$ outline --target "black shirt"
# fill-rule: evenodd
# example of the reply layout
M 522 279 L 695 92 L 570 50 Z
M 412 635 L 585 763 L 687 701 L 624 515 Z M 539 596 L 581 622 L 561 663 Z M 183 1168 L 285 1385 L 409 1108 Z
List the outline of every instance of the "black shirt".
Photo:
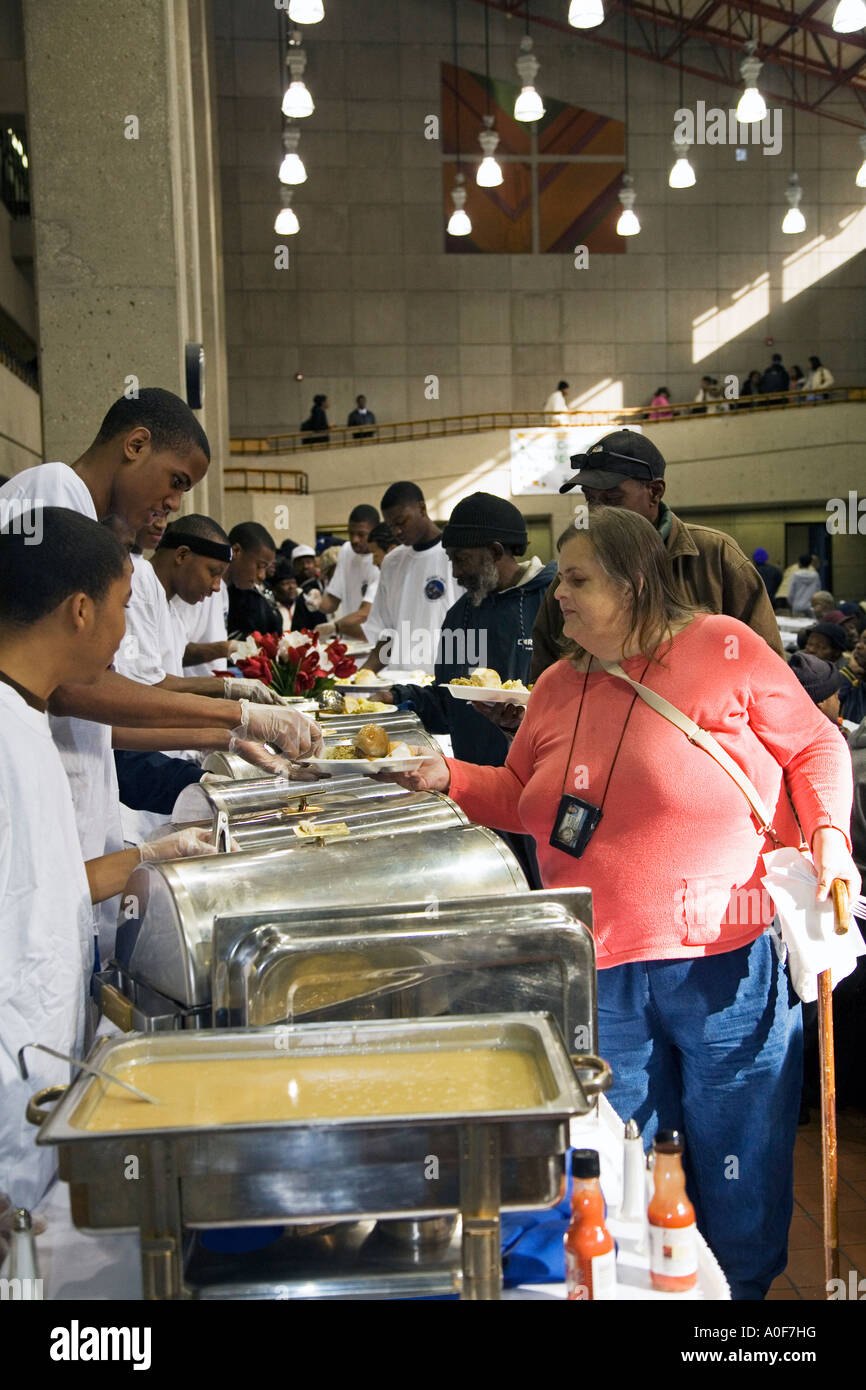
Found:
M 240 589 L 228 582 L 229 608 L 228 612 L 227 627 L 229 637 L 245 639 L 253 632 L 274 633 L 281 636 L 283 631 L 283 621 L 278 609 L 257 589 Z

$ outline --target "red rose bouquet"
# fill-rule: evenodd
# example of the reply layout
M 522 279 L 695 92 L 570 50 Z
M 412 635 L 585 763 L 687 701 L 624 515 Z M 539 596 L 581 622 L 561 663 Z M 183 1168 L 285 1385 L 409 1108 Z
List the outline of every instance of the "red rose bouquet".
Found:
M 275 634 L 252 633 L 249 640 L 257 648 L 254 655 L 236 659 L 238 667 L 246 678 L 260 679 L 279 695 L 315 695 L 324 689 L 333 688 L 337 680 L 345 680 L 357 671 L 356 663 L 348 656 L 345 644 L 335 639 L 322 649 L 315 631 L 304 630 L 279 637 Z

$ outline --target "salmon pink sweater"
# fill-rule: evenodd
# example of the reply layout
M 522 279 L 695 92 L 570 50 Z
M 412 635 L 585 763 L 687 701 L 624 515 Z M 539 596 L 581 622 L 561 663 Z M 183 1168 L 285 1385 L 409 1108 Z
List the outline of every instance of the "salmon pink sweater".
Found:
M 589 886 L 593 896 L 593 928 L 599 969 L 636 960 L 693 957 L 733 950 L 754 940 L 772 918 L 772 905 L 760 884 L 762 852 L 774 846 L 760 834 L 743 793 L 715 761 L 634 694 L 625 682 L 595 667 L 587 676 L 563 659 L 544 672 L 535 687 L 504 767 L 483 767 L 450 759 L 450 795 L 476 823 L 533 836 L 544 887 Z M 772 821 L 783 844 L 798 845 L 800 837 L 786 788 L 808 844 L 817 827 L 834 826 L 848 836 L 852 799 L 852 760 L 842 735 L 816 707 L 788 667 L 749 627 L 726 615 L 699 616 L 675 636 L 660 664 L 651 662 L 642 681 L 709 731 L 747 774 L 774 815 Z M 633 697 L 634 703 L 604 803 L 602 818 L 580 860 L 548 845 L 563 791 L 599 805 Z M 647 659 L 639 655 L 620 663 L 631 678 L 640 681 Z M 584 680 L 587 689 L 576 737 L 575 728 Z

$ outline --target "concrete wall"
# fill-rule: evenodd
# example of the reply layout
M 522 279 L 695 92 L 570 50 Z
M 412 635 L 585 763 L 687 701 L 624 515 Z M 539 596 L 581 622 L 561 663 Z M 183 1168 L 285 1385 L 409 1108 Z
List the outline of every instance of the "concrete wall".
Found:
M 7 476 L 43 461 L 39 395 L 0 363 L 0 473 Z
M 273 220 L 279 204 L 280 104 L 282 85 L 274 8 L 215 0 L 226 277 L 231 429 L 234 435 L 295 430 L 306 416 L 314 391 L 330 394 L 332 422 L 343 424 L 356 392 L 364 391 L 380 420 L 399 420 L 491 409 L 539 409 L 561 373 L 571 384 L 571 397 L 603 405 L 640 404 L 662 383 L 679 399 L 693 399 L 701 374 L 741 374 L 765 366 L 773 349 L 803 366 L 817 352 L 847 385 L 866 378 L 866 340 L 863 336 L 866 210 L 853 178 L 861 158 L 855 129 L 798 113 L 796 147 L 808 232 L 792 239 L 780 231 L 790 159 L 791 111 L 784 110 L 782 153 L 769 157 L 750 145 L 747 163 L 736 163 L 732 147 L 701 145 L 691 153 L 699 180 L 692 190 L 673 191 L 667 185 L 677 93 L 676 73 L 636 58 L 631 63 L 630 159 L 643 229 L 622 255 L 593 255 L 588 270 L 575 270 L 572 255 L 444 255 L 439 143 L 423 139 L 424 116 L 440 110 L 440 62 L 453 59 L 451 0 L 363 0 L 327 7 L 325 21 L 306 30 L 307 82 L 317 104 L 313 116 L 299 124 L 308 180 L 294 195 L 302 232 L 292 239 L 290 268 L 275 270 Z M 583 38 L 536 30 L 540 92 L 622 118 L 622 57 Z M 521 26 L 490 10 L 493 77 L 512 80 Z M 459 63 L 483 72 L 483 6 L 461 2 Z M 686 77 L 684 105 L 734 106 L 738 91 Z M 769 64 L 760 75 L 763 91 L 790 90 L 785 73 Z M 712 70 L 715 56 L 697 43 L 687 44 L 686 61 Z M 841 89 L 824 108 L 863 116 Z M 431 373 L 440 378 L 439 401 L 425 400 L 424 379 Z M 619 34 L 620 18 L 612 15 L 604 31 Z M 475 130 L 466 132 L 466 149 L 477 150 Z
M 762 544 L 778 564 L 783 562 L 785 520 L 827 520 L 827 500 L 845 498 L 853 488 L 865 499 L 863 457 L 866 450 L 866 403 L 850 403 L 685 419 L 648 426 L 645 431 L 666 458 L 666 499 L 674 509 L 695 520 L 729 531 L 748 552 Z M 387 486 L 398 479 L 412 479 L 423 488 L 431 514 L 445 520 L 458 500 L 479 489 L 507 497 L 530 516 L 550 515 L 554 537 L 573 515 L 573 499 L 558 494 L 512 495 L 511 490 L 510 444 L 507 430 L 406 444 L 374 444 L 342 449 L 315 450 L 315 458 L 305 459 L 318 529 L 344 524 L 351 507 L 363 501 L 377 506 Z M 833 536 L 834 584 L 866 597 L 866 534 Z M 269 459 L 274 466 L 299 467 L 298 455 Z M 266 461 L 249 457 L 250 466 Z

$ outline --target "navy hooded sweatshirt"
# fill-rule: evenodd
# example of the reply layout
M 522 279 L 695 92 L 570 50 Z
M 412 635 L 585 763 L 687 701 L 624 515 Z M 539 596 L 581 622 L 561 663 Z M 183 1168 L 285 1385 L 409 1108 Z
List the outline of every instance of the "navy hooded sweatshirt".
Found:
M 516 679 L 527 684 L 532 653 L 532 628 L 546 591 L 556 574 L 556 561 L 551 561 L 528 579 L 508 589 L 490 594 L 475 608 L 468 594 L 462 595 L 445 616 L 434 669 L 435 684 L 429 686 L 393 685 L 394 702 L 415 709 L 429 733 L 450 734 L 455 758 L 479 765 L 503 766 L 510 746 L 502 732 L 467 702 L 456 700 L 442 686 L 458 677 L 468 677 L 474 667 L 485 666 L 495 669 L 503 680 Z

